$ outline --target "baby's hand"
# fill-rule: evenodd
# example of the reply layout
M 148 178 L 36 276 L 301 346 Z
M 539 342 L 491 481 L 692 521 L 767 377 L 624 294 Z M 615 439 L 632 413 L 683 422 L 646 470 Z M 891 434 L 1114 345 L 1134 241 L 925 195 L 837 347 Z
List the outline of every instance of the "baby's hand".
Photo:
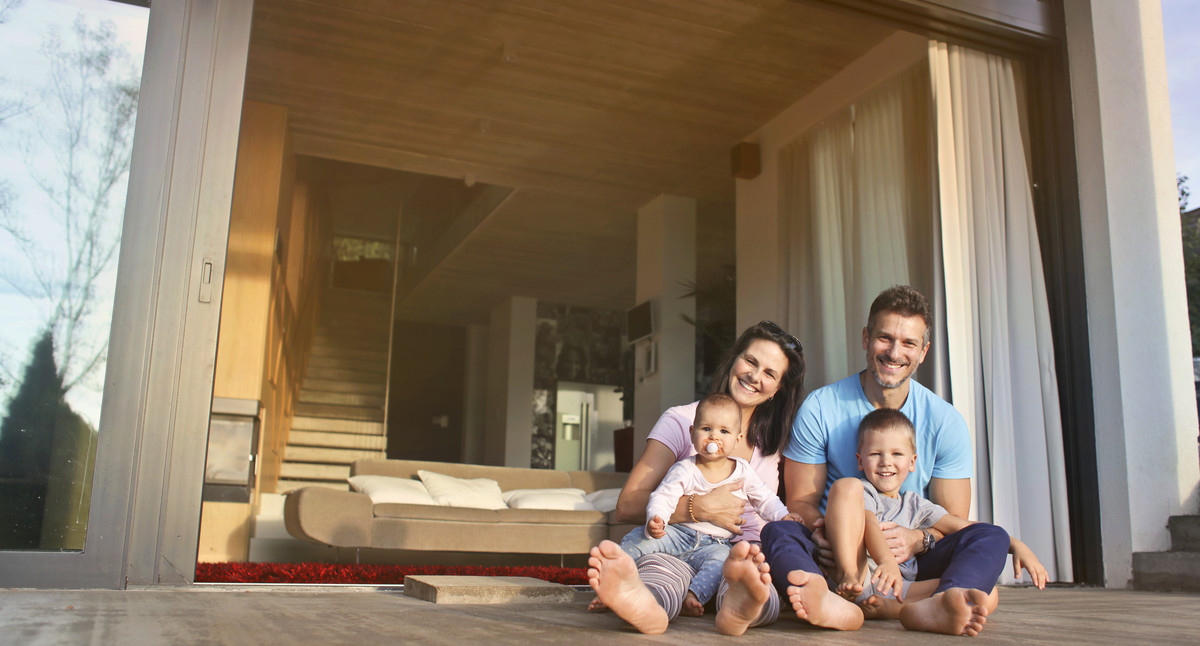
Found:
M 801 515 L 793 512 L 794 513 L 789 513 L 780 520 L 785 520 L 794 521 L 803 525 L 803 520 Z
M 875 589 L 880 592 L 891 592 L 898 599 L 903 599 L 903 580 L 898 564 L 894 561 L 886 563 L 882 563 L 878 565 L 872 580 L 875 585 Z
M 646 527 L 646 532 L 651 538 L 658 539 L 665 537 L 665 523 L 662 518 L 658 516 L 655 516 L 649 520 Z

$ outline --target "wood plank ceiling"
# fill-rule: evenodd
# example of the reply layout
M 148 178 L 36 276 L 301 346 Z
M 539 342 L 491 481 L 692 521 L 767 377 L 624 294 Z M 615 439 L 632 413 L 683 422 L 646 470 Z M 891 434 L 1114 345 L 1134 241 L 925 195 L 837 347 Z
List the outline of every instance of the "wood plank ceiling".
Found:
M 584 306 L 621 309 L 634 304 L 636 210 L 663 192 L 732 205 L 729 148 L 892 33 L 889 28 L 789 0 L 256 0 L 245 98 L 288 106 L 295 153 L 515 189 L 494 211 L 470 221 L 441 246 L 448 248 L 400 303 L 406 318 L 452 322 L 486 322 L 489 309 L 510 294 Z

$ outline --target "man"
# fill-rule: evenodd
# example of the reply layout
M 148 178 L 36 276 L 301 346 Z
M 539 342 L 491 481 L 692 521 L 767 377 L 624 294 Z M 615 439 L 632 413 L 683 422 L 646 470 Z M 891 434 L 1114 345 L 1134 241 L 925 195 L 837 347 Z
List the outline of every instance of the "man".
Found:
M 862 339 L 867 365 L 866 370 L 812 392 L 801 406 L 783 455 L 788 509 L 803 518 L 803 526 L 789 521 L 770 523 L 763 528 L 761 550 L 769 567 L 770 579 L 782 599 L 787 599 L 798 618 L 817 626 L 850 631 L 862 626 L 863 612 L 853 603 L 829 591 L 821 570 L 833 573 L 834 565 L 823 527 L 824 501 L 833 480 L 857 476 L 857 429 L 863 417 L 877 408 L 897 408 L 915 424 L 917 439 L 916 471 L 907 478 L 901 491 L 917 491 L 959 517 L 968 516 L 973 459 L 969 434 L 965 421 L 953 407 L 911 378 L 928 353 L 931 318 L 927 299 L 911 286 L 895 286 L 884 291 L 873 301 Z M 735 635 L 763 605 L 756 600 L 766 597 L 756 579 L 755 560 L 730 558 L 725 573 L 736 608 L 728 613 L 741 617 L 734 630 L 722 630 Z M 930 551 L 941 536 L 932 530 L 912 530 L 889 523 L 880 525 L 899 563 Z M 965 600 L 948 598 L 938 608 L 954 633 L 976 634 L 982 627 L 987 612 L 971 610 Z M 929 556 L 944 561 L 941 549 Z M 924 569 L 936 577 L 939 567 Z

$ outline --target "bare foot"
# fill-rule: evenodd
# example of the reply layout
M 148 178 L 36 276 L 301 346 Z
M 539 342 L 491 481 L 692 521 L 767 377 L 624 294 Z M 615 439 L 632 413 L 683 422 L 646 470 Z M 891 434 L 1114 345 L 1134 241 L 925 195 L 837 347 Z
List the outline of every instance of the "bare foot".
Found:
M 734 544 L 723 566 L 723 577 L 729 586 L 716 617 L 716 627 L 723 635 L 742 635 L 758 616 L 769 599 L 771 580 L 769 568 L 758 544 L 742 541 Z
M 837 586 L 836 593 L 843 598 L 852 602 L 856 602 L 859 595 L 861 595 L 864 589 L 862 582 L 854 579 L 845 579 Z
M 610 609 L 601 601 L 599 597 L 594 597 L 589 604 L 587 611 L 590 612 L 610 612 Z
M 704 605 L 699 601 L 697 596 L 690 590 L 686 593 L 680 613 L 685 616 L 698 617 L 704 615 Z
M 894 598 L 887 598 L 872 594 L 859 605 L 860 609 L 862 610 L 865 618 L 870 620 L 887 619 L 899 619 L 900 610 L 903 606 L 901 602 Z
M 588 574 L 589 584 L 596 593 L 599 600 L 621 618 L 644 634 L 659 634 L 665 631 L 669 622 L 667 614 L 638 576 L 637 568 L 633 559 L 614 542 L 606 540 L 590 550 Z
M 952 588 L 929 598 L 913 603 L 905 604 L 900 613 L 900 620 L 905 629 L 956 635 L 976 636 L 981 632 L 987 620 L 989 595 L 977 589 Z
M 864 615 L 858 606 L 830 591 L 823 576 L 799 570 L 795 570 L 787 574 L 787 580 L 791 585 L 787 587 L 788 598 L 797 617 L 816 626 L 841 630 L 858 630 L 864 622 Z

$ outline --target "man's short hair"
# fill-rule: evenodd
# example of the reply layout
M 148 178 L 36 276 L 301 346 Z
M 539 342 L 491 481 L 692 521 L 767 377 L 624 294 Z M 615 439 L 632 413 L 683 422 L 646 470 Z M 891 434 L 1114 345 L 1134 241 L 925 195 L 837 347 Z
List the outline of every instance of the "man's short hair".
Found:
M 732 396 L 721 393 L 715 393 L 708 395 L 701 399 L 696 409 L 695 420 L 698 421 L 701 417 L 703 412 L 710 408 L 731 408 L 738 413 L 738 417 L 739 423 L 736 431 L 741 433 L 741 409 Z
M 907 285 L 895 285 L 881 292 L 873 301 L 869 313 L 867 325 L 868 331 L 873 333 L 878 316 L 883 313 L 893 313 L 908 317 L 920 316 L 925 323 L 926 329 L 923 341 L 928 344 L 933 323 L 928 300 L 919 290 Z
M 857 446 L 860 450 L 867 433 L 891 430 L 898 430 L 906 433 L 914 453 L 916 452 L 916 436 L 915 427 L 906 415 L 897 409 L 889 408 L 879 408 L 867 414 L 859 424 L 857 439 Z

